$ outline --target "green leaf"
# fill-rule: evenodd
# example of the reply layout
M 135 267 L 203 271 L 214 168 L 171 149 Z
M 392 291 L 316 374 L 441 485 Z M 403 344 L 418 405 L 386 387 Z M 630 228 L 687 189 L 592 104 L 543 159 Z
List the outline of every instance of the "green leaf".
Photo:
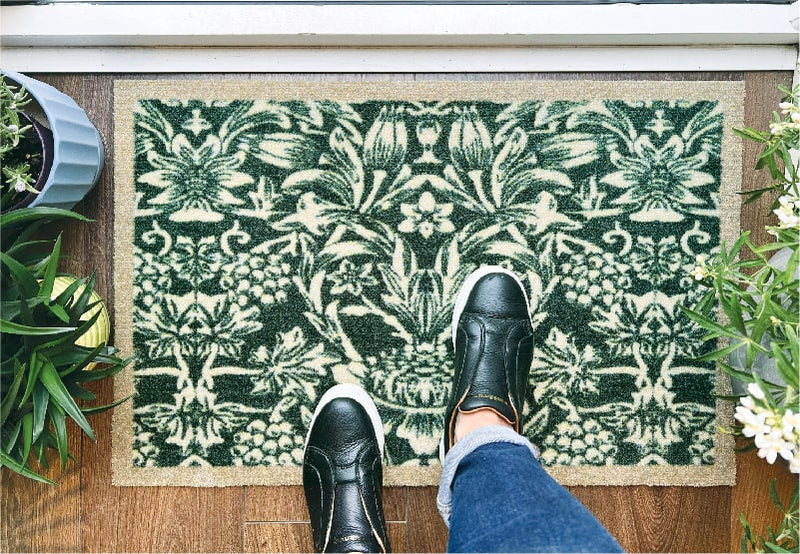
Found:
M 744 201 L 743 205 L 747 205 L 756 201 L 765 193 L 773 191 L 774 187 L 770 186 L 770 187 L 748 191 L 741 193 L 749 197 Z
M 70 380 L 65 383 L 65 386 L 70 395 L 78 399 L 91 402 L 96 399 L 96 395 L 92 392 L 85 388 L 77 384 L 77 380 Z
M 74 377 L 74 382 L 89 382 L 106 379 L 115 375 L 121 372 L 129 362 L 131 360 L 123 360 L 118 363 L 115 363 L 109 367 L 104 369 L 94 369 L 90 371 L 82 371 Z
M 27 369 L 27 378 L 26 387 L 18 405 L 20 408 L 26 402 L 32 393 L 38 381 L 38 377 L 42 366 L 42 360 L 34 350 L 25 366 Z
M 23 299 L 27 299 L 35 297 L 39 290 L 39 285 L 34 275 L 23 265 L 13 258 L 0 251 L 0 259 L 8 268 L 12 279 L 18 286 Z
M 50 312 L 54 314 L 55 316 L 66 324 L 69 324 L 70 322 L 69 316 L 63 307 L 55 303 L 50 305 L 46 305 Z
M 722 297 L 720 299 L 720 304 L 726 314 L 739 332 L 743 335 L 747 335 L 747 332 L 743 318 L 742 313 L 739 295 L 735 292 L 731 294 L 730 298 Z
M 726 373 L 735 378 L 746 383 L 752 383 L 756 382 L 751 372 L 747 371 L 742 371 L 728 364 L 722 363 L 720 365 Z
M 737 129 L 734 128 L 733 131 L 738 135 L 744 138 L 758 142 L 764 143 L 768 141 L 768 134 L 760 132 L 751 128 Z
M 28 412 L 22 416 L 22 445 L 23 449 L 21 459 L 24 464 L 28 460 L 33 442 L 33 412 Z
M 86 283 L 85 287 L 78 298 L 75 302 L 71 311 L 79 317 L 86 313 L 90 308 L 88 305 L 94 288 L 96 277 L 94 273 L 93 273 Z
M 67 302 L 71 299 L 77 290 L 86 282 L 86 278 L 80 278 L 82 279 L 77 279 L 70 284 L 65 290 L 61 292 L 55 300 L 56 303 L 61 306 L 67 306 Z
M 92 440 L 96 440 L 93 430 L 75 402 L 68 392 L 52 363 L 47 360 L 44 365 L 41 372 L 40 379 L 49 392 L 52 398 L 86 433 Z
M 4 432 L 4 436 L 7 437 L 5 445 L 3 445 L 3 450 L 6 452 L 11 452 L 15 447 L 21 431 L 22 421 L 17 421 L 12 430 Z
M 794 164 L 789 151 L 785 144 L 781 144 L 779 148 L 779 152 L 782 159 L 784 163 L 784 166 L 790 177 L 790 180 L 795 181 L 797 178 L 797 174 L 794 167 Z
M 100 352 L 105 349 L 105 344 L 101 343 L 78 361 L 74 363 L 68 368 L 59 372 L 60 377 L 64 377 L 82 369 L 89 365 Z
M 0 404 L 0 425 L 5 425 L 6 420 L 15 402 L 24 374 L 24 367 L 15 358 L 14 363 L 14 378 L 7 390 L 4 391 L 4 395 Z
M 750 231 L 744 231 L 737 240 L 734 244 L 729 253 L 730 258 L 731 262 L 739 253 L 744 245 L 746 244 L 750 246 L 749 238 L 750 234 Z
M 48 441 L 42 440 L 37 443 L 37 460 L 40 466 L 45 469 L 49 469 L 49 462 L 47 456 Z
M 77 327 L 40 327 L 24 325 L 5 320 L 0 320 L 0 332 L 18 335 L 37 336 L 55 335 L 57 334 L 73 332 Z
M 95 407 L 82 408 L 83 413 L 89 415 L 100 413 L 116 407 L 120 405 L 128 400 L 134 396 L 130 395 L 119 400 L 107 405 Z
M 33 440 L 36 441 L 38 439 L 45 428 L 47 408 L 49 403 L 49 394 L 45 388 L 41 383 L 37 383 L 32 396 L 33 400 Z
M 37 297 L 36 297 L 25 300 L 4 301 L 0 302 L 0 319 L 12 321 L 20 315 L 21 310 L 21 306 L 23 302 L 26 304 L 28 311 L 32 310 L 42 303 L 42 299 Z
M 90 318 L 84 321 L 79 321 L 80 325 L 68 334 L 58 338 L 56 340 L 40 344 L 36 347 L 36 351 L 45 352 L 49 355 L 54 354 L 64 349 L 74 349 L 76 340 L 82 336 L 96 321 L 100 315 L 99 311 Z
M 726 347 L 716 350 L 712 352 L 701 355 L 694 358 L 697 361 L 714 361 L 729 355 L 732 352 L 737 350 L 742 347 L 742 343 L 735 343 Z
M 13 258 L 19 253 L 26 253 L 34 250 L 38 250 L 45 245 L 51 245 L 53 240 L 44 240 L 22 241 L 18 240 L 4 252 Z
M 35 207 L 33 208 L 24 208 L 8 212 L 0 215 L 0 227 L 6 228 L 21 223 L 28 222 L 40 219 L 53 219 L 68 218 L 88 222 L 93 221 L 71 210 L 66 210 L 58 208 L 44 207 Z
M 765 540 L 764 545 L 769 548 L 771 552 L 783 554 L 783 553 L 790 554 L 796 551 L 787 550 L 772 542 L 766 541 Z
M 0 466 L 5 466 L 19 474 L 31 479 L 48 484 L 55 485 L 55 482 L 40 475 L 32 471 L 15 460 L 8 454 L 6 452 L 0 451 Z
M 778 494 L 776 486 L 776 478 L 771 478 L 769 485 L 769 495 L 773 503 L 784 515 L 786 511 L 783 506 Z
M 60 257 L 61 245 L 61 233 L 56 240 L 52 251 L 49 257 L 39 291 L 39 296 L 44 299 L 45 304 L 50 305 L 54 282 Z
M 737 338 L 737 335 L 707 317 L 693 311 L 682 306 L 679 306 L 682 312 L 693 321 L 697 323 L 707 330 L 711 331 L 714 336 L 724 336 L 732 338 Z
M 66 468 L 66 465 L 69 458 L 67 430 L 66 423 L 65 413 L 58 405 L 53 404 L 48 408 L 48 412 L 53 423 L 53 427 L 55 431 L 56 443 L 62 469 Z

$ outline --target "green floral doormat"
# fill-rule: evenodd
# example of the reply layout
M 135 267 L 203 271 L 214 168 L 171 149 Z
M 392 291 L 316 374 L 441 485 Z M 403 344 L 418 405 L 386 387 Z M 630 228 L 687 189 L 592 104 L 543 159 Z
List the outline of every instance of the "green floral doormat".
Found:
M 135 356 L 135 365 L 115 382 L 117 396 L 136 395 L 115 413 L 114 482 L 121 485 L 223 485 L 299 483 L 304 440 L 311 413 L 324 390 L 338 382 L 360 382 L 374 398 L 384 422 L 387 439 L 387 484 L 436 484 L 439 472 L 438 445 L 452 376 L 451 308 L 463 279 L 481 264 L 500 264 L 519 274 L 528 289 L 537 334 L 524 432 L 540 447 L 542 462 L 564 484 L 732 484 L 735 478 L 730 441 L 717 428 L 728 420 L 714 394 L 725 390 L 712 364 L 694 361 L 703 352 L 702 333 L 678 309 L 693 303 L 699 291 L 688 270 L 738 229 L 741 152 L 730 128 L 742 125 L 742 82 L 550 82 L 308 83 L 241 81 L 121 81 L 115 88 L 116 313 L 117 345 Z

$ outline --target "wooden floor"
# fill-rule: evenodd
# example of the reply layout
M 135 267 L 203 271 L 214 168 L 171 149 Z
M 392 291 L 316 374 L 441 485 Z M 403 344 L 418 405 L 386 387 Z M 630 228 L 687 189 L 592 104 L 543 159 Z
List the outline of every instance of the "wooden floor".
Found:
M 34 483 L 3 470 L 1 480 L 2 552 L 52 552 L 75 551 L 100 552 L 304 552 L 312 548 L 301 487 L 158 488 L 150 487 L 119 488 L 111 486 L 111 414 L 101 414 L 92 420 L 99 442 L 94 443 L 72 426 L 71 450 L 78 460 L 63 473 L 54 468 L 49 475 L 61 482 L 55 487 Z M 766 490 L 771 476 L 776 476 L 785 495 L 795 481 L 782 466 L 769 466 L 750 453 L 738 456 L 738 484 L 734 487 L 573 487 L 569 489 L 603 522 L 628 552 L 722 552 L 739 550 L 740 527 L 737 513 L 745 511 L 756 529 L 778 520 Z M 107 148 L 107 164 L 101 183 L 75 210 L 97 220 L 92 224 L 67 226 L 63 250 L 77 258 L 66 269 L 81 274 L 97 270 L 97 289 L 113 308 L 112 272 L 113 254 L 113 170 L 112 113 L 113 79 L 132 76 L 92 75 L 34 75 L 73 96 L 102 132 Z M 639 79 L 654 80 L 711 79 L 746 80 L 746 125 L 764 128 L 780 97 L 775 85 L 791 83 L 790 72 L 756 72 L 751 73 L 500 75 L 448 76 L 433 75 L 371 76 L 346 76 L 352 79 L 424 79 L 428 78 Z M 385 508 L 393 550 L 400 552 L 442 552 L 448 536 L 436 510 L 434 487 L 386 489 Z M 746 189 L 756 188 L 765 183 L 765 176 L 751 172 L 757 149 L 748 143 L 743 160 Z M 763 230 L 755 237 L 767 240 L 763 232 L 765 205 L 749 205 L 743 211 L 743 227 Z M 249 75 L 244 78 L 304 79 L 345 78 L 340 76 Z M 101 402 L 112 400 L 112 384 L 101 383 L 95 389 Z

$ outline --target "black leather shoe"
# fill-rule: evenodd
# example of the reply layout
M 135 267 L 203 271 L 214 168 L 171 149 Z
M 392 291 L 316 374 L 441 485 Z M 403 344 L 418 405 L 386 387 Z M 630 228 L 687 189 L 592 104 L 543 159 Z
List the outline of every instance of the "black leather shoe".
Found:
M 356 385 L 344 384 L 332 387 L 321 398 L 313 416 L 307 436 L 303 470 L 303 482 L 311 523 L 315 552 L 390 552 L 382 505 L 382 459 L 384 440 L 381 421 L 374 403 L 365 391 Z
M 445 429 L 440 451 L 441 459 L 453 445 L 456 416 L 460 413 L 468 413 L 487 407 L 509 422 L 517 432 L 521 432 L 521 418 L 532 358 L 533 334 L 527 296 L 522 284 L 514 274 L 500 266 L 483 266 L 468 276 L 457 297 L 454 309 L 452 326 L 455 366 L 452 394 L 445 416 Z

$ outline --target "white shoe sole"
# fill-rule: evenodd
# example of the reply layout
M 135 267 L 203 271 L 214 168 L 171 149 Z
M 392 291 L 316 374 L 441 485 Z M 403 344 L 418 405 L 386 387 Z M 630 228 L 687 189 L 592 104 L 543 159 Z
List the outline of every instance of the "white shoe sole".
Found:
M 316 407 L 309 425 L 305 441 L 304 456 L 307 449 L 311 431 L 318 416 L 322 409 L 328 404 L 334 400 L 340 398 L 348 398 L 357 402 L 367 412 L 377 439 L 381 457 L 383 458 L 385 439 L 382 422 L 376 406 L 367 392 L 360 386 L 353 384 L 337 384 L 326 391 L 319 401 Z

